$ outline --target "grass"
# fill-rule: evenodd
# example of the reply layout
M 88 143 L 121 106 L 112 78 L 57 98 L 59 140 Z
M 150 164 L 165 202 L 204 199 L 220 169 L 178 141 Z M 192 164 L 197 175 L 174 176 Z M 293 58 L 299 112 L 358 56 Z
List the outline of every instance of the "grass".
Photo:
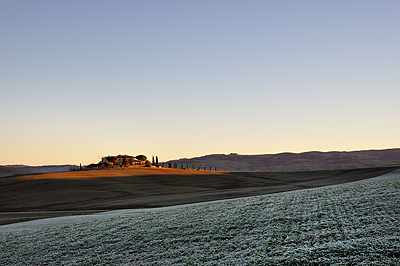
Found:
M 7 265 L 399 265 L 400 255 L 400 180 L 311 189 L 287 192 L 180 208 L 172 210 L 141 214 L 73 225 L 46 228 L 41 230 L 0 234 L 0 265 Z
M 249 196 L 259 195 L 349 182 L 381 175 L 394 170 L 394 168 L 376 168 L 343 170 L 299 172 L 281 173 L 257 172 L 219 172 L 173 169 L 164 169 L 138 167 L 134 168 L 51 173 L 8 177 L 0 178 L 0 224 L 4 224 L 41 218 L 61 216 L 65 215 L 90 213 L 109 210 L 132 208 L 150 208 Z

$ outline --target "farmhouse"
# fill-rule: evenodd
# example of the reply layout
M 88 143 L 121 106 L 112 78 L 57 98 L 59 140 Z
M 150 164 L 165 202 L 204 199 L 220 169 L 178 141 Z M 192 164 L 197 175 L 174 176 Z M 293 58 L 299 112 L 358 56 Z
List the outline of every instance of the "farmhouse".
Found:
M 133 165 L 138 164 L 138 162 L 134 156 L 126 155 L 121 155 L 121 154 L 117 156 L 111 156 L 103 157 L 101 163 L 107 164 L 112 166 L 113 165 Z

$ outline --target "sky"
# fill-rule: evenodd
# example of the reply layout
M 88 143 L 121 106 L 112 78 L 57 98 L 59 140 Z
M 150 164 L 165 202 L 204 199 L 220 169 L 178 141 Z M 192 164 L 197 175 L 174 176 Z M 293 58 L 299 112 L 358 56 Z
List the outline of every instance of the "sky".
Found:
M 343 151 L 394 148 L 400 147 L 400 15 L 400 1 L 340 0 L 280 0 L 204 0 L 200 1 L 166 0 L 87 0 L 83 1 L 71 0 L 0 0 L 0 165 L 13 164 L 41 165 L 56 164 L 86 164 L 98 162 L 102 156 L 120 154 L 158 156 L 160 161 L 211 154 L 267 154 L 283 152 L 324 151 Z

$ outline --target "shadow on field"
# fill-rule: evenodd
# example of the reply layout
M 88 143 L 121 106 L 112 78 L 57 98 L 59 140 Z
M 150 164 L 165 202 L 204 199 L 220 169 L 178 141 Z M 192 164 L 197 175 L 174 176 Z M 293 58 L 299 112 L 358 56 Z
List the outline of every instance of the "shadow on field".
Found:
M 68 172 L 20 176 L 15 176 L 0 178 L 0 224 L 6 224 L 37 219 L 79 214 L 86 214 L 110 210 L 160 207 L 258 195 L 351 182 L 386 174 L 400 168 L 392 167 L 359 169 L 298 172 L 213 172 L 172 169 L 117 169 Z

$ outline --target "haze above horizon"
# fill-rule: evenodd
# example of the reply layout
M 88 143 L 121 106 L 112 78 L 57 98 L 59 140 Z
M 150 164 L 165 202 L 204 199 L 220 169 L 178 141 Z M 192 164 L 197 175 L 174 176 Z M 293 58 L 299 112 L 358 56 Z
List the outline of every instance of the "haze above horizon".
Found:
M 284 152 L 325 151 L 343 151 L 398 148 L 400 132 L 400 78 L 399 1 L 197 1 L 109 1 L 99 0 L 77 1 L 0 1 L 0 32 L 3 37 L 0 46 L 0 165 L 15 164 L 37 165 L 93 163 L 108 154 L 157 155 L 161 161 L 212 154 L 268 154 Z

